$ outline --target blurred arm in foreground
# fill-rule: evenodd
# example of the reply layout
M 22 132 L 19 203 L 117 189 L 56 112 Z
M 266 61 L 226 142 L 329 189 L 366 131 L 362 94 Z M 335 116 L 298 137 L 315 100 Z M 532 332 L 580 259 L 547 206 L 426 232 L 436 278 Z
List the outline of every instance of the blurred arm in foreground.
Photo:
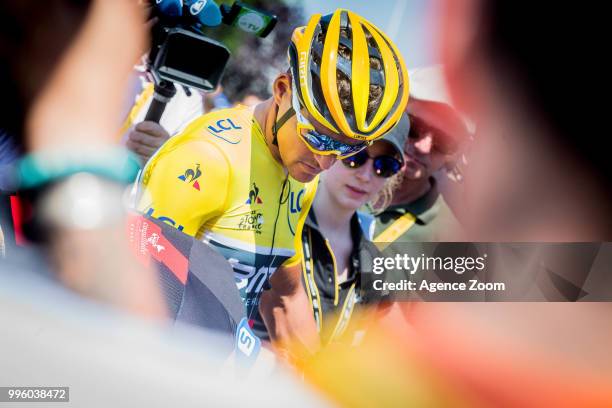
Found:
M 296 365 L 300 366 L 303 359 L 310 357 L 320 348 L 320 342 L 315 322 L 305 289 L 302 282 L 300 264 L 290 267 L 284 267 L 283 273 L 275 273 L 270 279 L 271 289 L 263 292 L 261 296 L 260 307 L 260 312 L 265 323 L 276 352 L 279 356 Z
M 114 145 L 116 119 L 119 115 L 120 103 L 132 64 L 143 51 L 146 41 L 143 11 L 134 1 L 95 1 L 79 3 L 57 0 L 42 7 L 35 2 L 10 1 L 2 6 L 7 19 L 3 33 L 4 51 L 1 59 L 8 62 L 7 83 L 11 84 L 12 100 L 18 101 L 10 114 L 2 117 L 2 124 L 23 140 L 29 154 L 19 163 L 21 188 L 31 200 L 29 236 L 44 244 L 43 248 L 48 249 L 53 269 L 61 282 L 82 295 L 109 303 L 139 315 L 157 318 L 165 317 L 165 309 L 153 270 L 140 265 L 129 249 L 125 232 L 125 213 L 122 200 L 123 186 L 129 182 L 134 168 L 132 160 L 125 150 Z

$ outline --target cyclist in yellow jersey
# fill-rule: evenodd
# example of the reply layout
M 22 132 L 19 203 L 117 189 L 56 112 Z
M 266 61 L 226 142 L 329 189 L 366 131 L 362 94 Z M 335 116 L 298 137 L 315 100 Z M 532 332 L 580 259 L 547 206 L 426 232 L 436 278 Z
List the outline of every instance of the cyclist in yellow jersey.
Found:
M 140 178 L 144 191 L 139 206 L 140 210 L 212 245 L 233 265 L 238 285 L 250 318 L 255 320 L 255 331 L 262 336 L 266 331 L 257 312 L 258 301 L 269 334 L 276 346 L 281 347 L 292 337 L 297 337 L 308 351 L 318 346 L 316 328 L 301 280 L 299 244 L 302 227 L 316 188 L 316 176 L 336 161 L 361 151 L 392 128 L 399 120 L 408 100 L 408 80 L 406 67 L 394 44 L 375 26 L 352 12 L 341 9 L 327 16 L 313 15 L 307 26 L 295 29 L 289 49 L 290 71 L 278 75 L 273 84 L 273 97 L 252 108 L 239 107 L 213 112 L 196 119 L 180 134 L 167 141 L 147 164 Z
M 140 209 L 152 216 L 173 225 L 184 232 L 207 242 L 227 258 L 234 268 L 238 286 L 250 318 L 255 318 L 253 307 L 257 306 L 257 298 L 270 274 L 282 264 L 290 265 L 295 254 L 294 237 L 301 222 L 299 218 L 303 207 L 309 208 L 316 187 L 314 183 L 305 184 L 289 176 L 287 171 L 271 153 L 263 131 L 256 118 L 258 113 L 244 106 L 207 114 L 194 121 L 180 134 L 169 140 L 146 166 L 141 178 L 148 191 L 140 201 Z M 325 169 L 333 159 L 328 156 L 320 161 L 312 162 Z M 256 331 L 265 333 L 265 328 L 261 325 Z M 302 158 L 313 154 L 303 152 Z

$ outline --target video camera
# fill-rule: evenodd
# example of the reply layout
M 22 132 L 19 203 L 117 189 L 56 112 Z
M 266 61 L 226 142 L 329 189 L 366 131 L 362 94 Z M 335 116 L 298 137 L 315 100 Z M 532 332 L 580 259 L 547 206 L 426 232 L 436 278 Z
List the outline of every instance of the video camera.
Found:
M 219 6 L 212 0 L 150 0 L 154 3 L 152 16 L 159 19 L 152 29 L 152 44 L 147 63 L 147 70 L 152 74 L 155 84 L 154 102 L 149 110 L 145 119 L 158 122 L 165 107 L 176 91 L 174 83 L 208 92 L 216 90 L 231 53 L 225 45 L 204 35 L 202 30 L 206 27 L 215 27 L 223 24 L 238 28 L 243 31 L 264 38 L 271 32 L 277 23 L 277 16 L 236 1 L 232 6 L 224 5 Z

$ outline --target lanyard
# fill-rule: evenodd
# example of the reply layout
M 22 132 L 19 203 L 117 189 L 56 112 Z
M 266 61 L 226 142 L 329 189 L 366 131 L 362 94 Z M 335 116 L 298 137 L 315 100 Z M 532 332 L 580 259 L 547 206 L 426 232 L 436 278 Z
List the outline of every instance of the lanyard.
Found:
M 380 250 L 384 250 L 388 245 L 396 240 L 404 233 L 414 225 L 416 218 L 412 213 L 406 213 L 393 222 L 393 223 L 376 237 L 376 238 L 372 241 L 376 243 Z
M 320 300 L 320 296 L 314 275 L 314 270 L 311 250 L 312 245 L 310 228 L 304 228 L 302 233 L 303 255 L 302 266 L 307 293 L 312 307 L 314 316 L 319 334 L 322 329 L 323 312 Z M 355 306 L 358 302 L 356 291 L 354 282 L 350 288 L 345 300 L 339 317 L 331 336 L 330 341 L 335 340 L 343 334 L 347 327 Z M 360 273 L 357 269 L 354 273 Z M 334 282 L 337 290 L 337 282 Z
M 356 303 L 357 303 L 357 299 L 355 287 L 355 283 L 353 283 L 350 288 L 344 303 L 340 316 L 332 334 L 331 339 L 332 341 L 337 339 L 343 334 L 347 327 Z
M 320 298 L 317 286 L 315 282 L 313 271 L 313 264 L 311 252 L 311 237 L 310 228 L 303 228 L 302 234 L 303 254 L 302 266 L 307 293 L 312 307 L 313 308 L 314 318 L 317 325 L 318 332 L 321 332 L 322 326 L 322 312 L 320 302 Z

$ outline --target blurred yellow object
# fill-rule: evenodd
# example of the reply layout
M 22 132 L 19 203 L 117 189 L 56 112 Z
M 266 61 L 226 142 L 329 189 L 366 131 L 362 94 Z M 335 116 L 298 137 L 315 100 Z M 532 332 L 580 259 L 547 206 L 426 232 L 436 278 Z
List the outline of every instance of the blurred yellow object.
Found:
M 151 98 L 154 92 L 154 83 L 148 83 L 145 87 L 143 91 L 137 96 L 136 100 L 127 117 L 123 123 L 121 128 L 119 132 L 119 137 L 123 137 L 124 134 L 135 124 L 137 116 L 142 112 L 143 108 Z
M 398 310 L 385 316 L 369 315 L 368 330 L 363 342 L 357 346 L 336 343 L 331 344 L 302 366 L 305 379 L 340 406 L 355 407 L 385 407 L 404 406 L 427 407 L 479 407 L 612 407 L 612 368 L 608 364 L 610 358 L 605 345 L 612 332 L 601 328 L 602 315 L 609 307 L 589 304 L 513 303 L 414 303 L 391 306 Z
M 342 342 L 331 343 L 305 364 L 302 368 L 305 379 L 333 401 L 344 407 L 388 407 L 403 406 L 426 407 L 474 407 L 480 405 L 448 385 L 421 357 L 414 348 L 411 339 L 398 336 L 398 332 L 393 332 L 373 321 L 362 343 L 356 346 Z M 374 316 L 365 316 L 361 311 L 359 319 L 377 318 Z M 358 332 L 354 331 L 351 336 L 347 333 L 347 339 Z M 408 333 L 404 327 L 398 330 Z

